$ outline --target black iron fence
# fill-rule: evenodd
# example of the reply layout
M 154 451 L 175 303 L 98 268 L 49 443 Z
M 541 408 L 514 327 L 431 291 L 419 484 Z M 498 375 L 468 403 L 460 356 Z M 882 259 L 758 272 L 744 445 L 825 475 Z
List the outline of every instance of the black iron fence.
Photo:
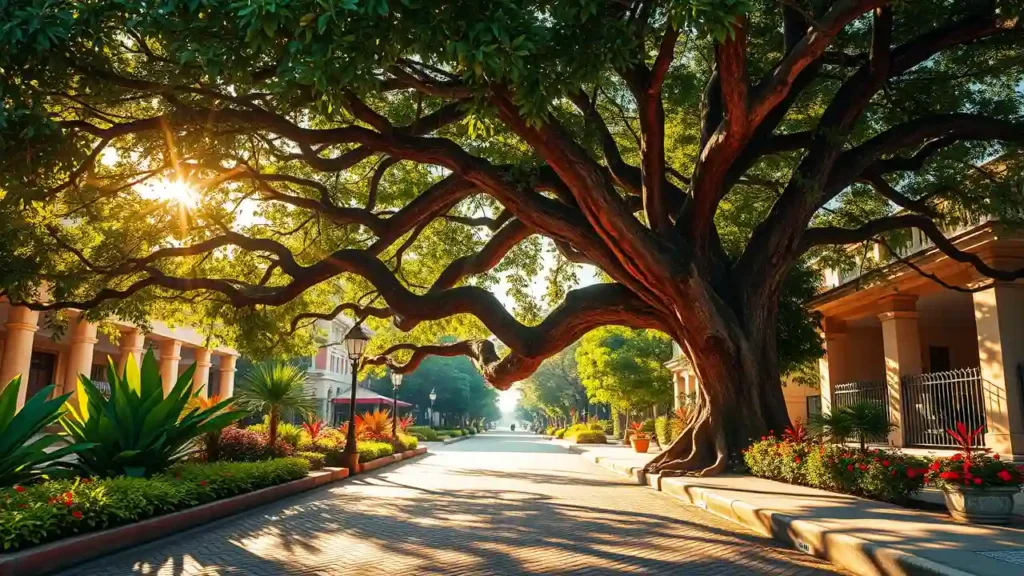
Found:
M 949 447 L 956 446 L 955 440 L 946 433 L 946 429 L 955 429 L 958 422 L 964 422 L 972 431 L 985 424 L 986 420 L 983 383 L 979 367 L 902 377 L 902 408 L 904 440 L 908 446 Z M 980 447 L 985 442 L 980 434 L 976 442 Z

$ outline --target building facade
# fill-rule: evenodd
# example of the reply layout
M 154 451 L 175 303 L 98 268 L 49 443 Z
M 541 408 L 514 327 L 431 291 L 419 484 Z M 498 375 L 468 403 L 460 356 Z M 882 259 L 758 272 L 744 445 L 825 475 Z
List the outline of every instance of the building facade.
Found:
M 152 348 L 159 363 L 165 392 L 170 390 L 181 372 L 195 363 L 194 389 L 205 395 L 215 394 L 225 398 L 233 395 L 237 351 L 226 347 L 207 348 L 204 337 L 190 327 L 171 327 L 161 322 L 153 322 L 152 331 L 145 334 L 136 326 L 113 319 L 109 321 L 119 332 L 115 339 L 99 331 L 97 324 L 85 321 L 73 310 L 66 332 L 59 337 L 49 327 L 47 313 L 40 313 L 0 300 L 0 387 L 4 387 L 16 376 L 23 376 L 18 401 L 18 409 L 22 407 L 26 399 L 50 384 L 56 385 L 56 394 L 77 393 L 77 374 L 86 374 L 102 388 L 106 385 L 108 358 L 114 361 L 119 370 L 123 370 L 129 356 L 134 356 L 138 363 L 146 350 Z
M 1024 267 L 1024 237 L 984 217 L 945 234 L 948 239 L 969 257 L 953 260 L 936 248 L 928 238 L 914 229 L 910 242 L 892 255 L 876 251 L 868 257 L 877 264 L 852 270 L 826 270 L 823 290 L 809 305 L 820 317 L 826 352 L 819 362 L 819 386 L 814 388 L 787 381 L 783 388 L 791 418 L 806 418 L 815 412 L 864 401 L 882 404 L 895 428 L 887 440 L 891 446 L 942 449 L 956 445 L 946 431 L 961 422 L 974 429 L 984 427 L 983 445 L 1002 455 L 1024 461 L 1024 282 L 996 281 L 980 273 L 968 260 L 973 259 L 999 270 L 1017 270 Z M 684 361 L 677 361 L 675 371 L 677 395 L 682 397 L 698 383 Z
M 306 388 L 307 392 L 315 399 L 317 414 L 320 419 L 329 423 L 335 421 L 335 405 L 333 400 L 349 392 L 352 380 L 352 367 L 344 343 L 345 336 L 352 327 L 352 320 L 339 316 L 332 320 L 317 320 L 316 328 L 324 334 L 324 342 L 315 355 L 303 359 L 303 364 L 309 367 Z

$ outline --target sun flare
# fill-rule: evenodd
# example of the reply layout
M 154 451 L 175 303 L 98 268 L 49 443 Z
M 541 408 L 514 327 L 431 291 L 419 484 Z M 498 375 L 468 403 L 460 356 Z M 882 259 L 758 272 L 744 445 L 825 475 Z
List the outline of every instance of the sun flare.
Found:
M 184 208 L 193 208 L 198 206 L 200 200 L 197 191 L 186 182 L 178 179 L 173 180 L 163 179 L 138 187 L 139 194 L 144 198 L 175 203 Z

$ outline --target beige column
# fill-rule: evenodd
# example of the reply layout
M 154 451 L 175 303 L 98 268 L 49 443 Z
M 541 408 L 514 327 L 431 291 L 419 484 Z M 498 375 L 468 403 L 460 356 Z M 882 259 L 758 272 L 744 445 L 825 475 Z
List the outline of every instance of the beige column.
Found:
M 228 398 L 233 397 L 234 390 L 235 370 L 237 357 L 233 355 L 222 355 L 220 365 L 220 373 L 219 394 L 222 400 Z
M 3 350 L 3 355 L 0 361 L 0 390 L 4 389 L 12 379 L 20 375 L 22 379 L 17 401 L 17 410 L 21 408 L 25 403 L 28 386 L 28 378 L 31 362 L 34 334 L 38 329 L 38 319 L 39 313 L 22 306 L 16 306 L 10 308 L 6 326 L 7 330 Z
M 94 346 L 98 340 L 96 336 L 97 325 L 86 321 L 80 317 L 71 321 L 71 342 L 66 369 L 63 393 L 72 393 L 67 402 L 84 412 L 89 401 L 84 394 L 79 394 L 78 385 L 79 375 L 84 375 L 88 377 L 91 373 L 94 357 Z
M 123 374 L 129 357 L 134 356 L 135 364 L 139 368 L 141 365 L 142 355 L 145 349 L 144 345 L 145 337 L 141 330 L 135 328 L 122 333 L 120 337 L 120 353 L 118 363 L 118 371 L 119 375 Z
M 178 376 L 178 365 L 181 358 L 180 356 L 181 342 L 173 339 L 165 340 L 160 343 L 159 352 L 160 355 L 159 362 L 161 378 L 165 397 L 174 389 Z
M 197 348 L 195 351 L 195 371 L 193 377 L 193 392 L 200 392 L 201 397 L 209 397 L 209 391 L 207 387 L 209 380 L 210 369 L 212 365 L 211 360 L 211 350 L 206 348 Z
M 1022 387 L 1020 370 L 1024 369 L 1024 284 L 995 283 L 991 288 L 973 294 L 979 349 L 980 369 L 984 387 L 987 417 L 985 442 L 994 452 L 1024 460 L 1024 415 L 1022 411 Z
M 819 360 L 819 370 L 821 407 L 822 413 L 830 413 L 832 405 L 832 392 L 834 386 L 845 383 L 850 380 L 846 367 L 848 362 L 848 345 L 846 325 L 844 321 L 834 318 L 825 318 L 822 324 L 825 353 Z
M 893 295 L 883 298 L 880 302 L 885 311 L 878 315 L 882 325 L 883 341 L 888 389 L 890 421 L 898 427 L 889 436 L 890 445 L 899 447 L 904 445 L 904 434 L 902 416 L 902 396 L 901 377 L 922 374 L 922 360 L 916 306 L 917 296 Z

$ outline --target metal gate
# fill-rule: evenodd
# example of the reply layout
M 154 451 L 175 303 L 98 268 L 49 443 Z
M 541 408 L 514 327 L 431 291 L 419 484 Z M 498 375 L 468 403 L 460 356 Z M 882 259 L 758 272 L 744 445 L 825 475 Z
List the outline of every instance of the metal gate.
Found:
M 958 422 L 963 422 L 972 431 L 986 423 L 983 382 L 980 373 L 980 368 L 975 367 L 913 376 L 903 376 L 902 381 L 902 405 L 904 437 L 907 446 L 938 447 L 956 447 L 955 441 L 946 433 L 946 429 L 955 429 Z M 980 434 L 975 443 L 980 446 L 985 442 Z
M 840 384 L 834 387 L 833 392 L 832 403 L 834 408 L 839 408 L 865 402 L 876 403 L 884 407 L 887 415 L 889 414 L 888 389 L 885 381 L 859 381 Z

